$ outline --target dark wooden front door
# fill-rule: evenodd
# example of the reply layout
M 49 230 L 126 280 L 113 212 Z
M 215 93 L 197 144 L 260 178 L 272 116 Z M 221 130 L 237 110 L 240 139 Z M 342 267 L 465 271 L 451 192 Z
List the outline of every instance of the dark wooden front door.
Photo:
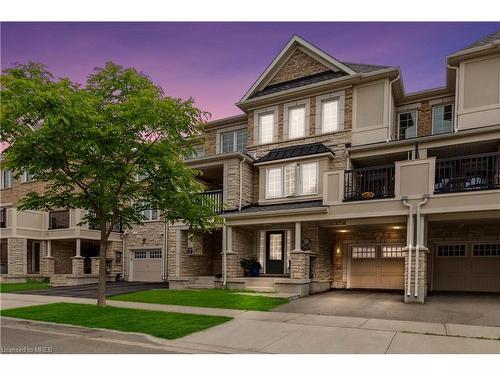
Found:
M 284 274 L 284 262 L 285 240 L 285 231 L 270 231 L 266 233 L 266 274 Z

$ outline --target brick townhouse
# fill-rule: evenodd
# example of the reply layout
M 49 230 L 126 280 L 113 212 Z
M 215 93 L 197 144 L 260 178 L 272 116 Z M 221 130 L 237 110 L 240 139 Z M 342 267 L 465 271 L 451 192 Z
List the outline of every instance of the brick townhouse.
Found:
M 114 233 L 110 239 L 108 272 L 111 278 L 121 277 L 130 281 L 168 281 L 170 288 L 222 287 L 294 293 L 303 296 L 335 288 L 389 289 L 401 291 L 405 302 L 424 302 L 428 291 L 500 292 L 500 30 L 447 57 L 445 87 L 407 94 L 399 67 L 342 62 L 295 35 L 236 104 L 244 114 L 207 123 L 204 137 L 194 140 L 196 153 L 186 164 L 203 172 L 200 179 L 206 186 L 206 198 L 220 203 L 219 212 L 225 223 L 210 233 L 194 233 L 183 223 L 167 224 L 156 210 L 144 211 L 145 224 Z M 92 228 L 76 227 L 81 211 L 32 212 L 16 210 L 16 201 L 25 191 L 38 188 L 37 182 L 25 175 L 22 181 L 12 181 L 9 170 L 2 171 L 1 254 L 3 281 L 36 276 L 47 276 L 56 283 L 79 283 L 96 281 L 97 233 Z M 262 266 L 258 277 L 247 277 L 239 261 L 256 257 Z

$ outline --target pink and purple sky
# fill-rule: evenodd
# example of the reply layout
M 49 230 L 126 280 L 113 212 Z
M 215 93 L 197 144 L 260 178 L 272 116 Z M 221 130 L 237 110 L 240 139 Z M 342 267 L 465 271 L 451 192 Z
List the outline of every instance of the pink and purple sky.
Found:
M 82 84 L 93 68 L 110 60 L 127 67 L 132 66 L 147 74 L 171 96 L 186 98 L 193 97 L 198 107 L 212 113 L 212 120 L 241 113 L 234 103 L 238 101 L 292 36 L 297 34 L 341 61 L 401 66 L 406 91 L 410 92 L 443 86 L 445 77 L 445 56 L 500 28 L 500 23 L 381 23 L 357 22 L 299 23 L 287 22 L 265 23 L 172 23 L 1 23 L 1 67 L 5 68 L 16 62 L 24 63 L 30 60 L 44 63 L 58 77 L 64 76 Z

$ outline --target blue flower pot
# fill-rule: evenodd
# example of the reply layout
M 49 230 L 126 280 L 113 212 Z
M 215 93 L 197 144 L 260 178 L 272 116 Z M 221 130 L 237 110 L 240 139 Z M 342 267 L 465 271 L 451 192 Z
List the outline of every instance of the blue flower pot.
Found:
M 260 267 L 252 267 L 254 268 L 250 269 L 250 275 L 253 277 L 257 277 L 259 275 L 260 271 Z

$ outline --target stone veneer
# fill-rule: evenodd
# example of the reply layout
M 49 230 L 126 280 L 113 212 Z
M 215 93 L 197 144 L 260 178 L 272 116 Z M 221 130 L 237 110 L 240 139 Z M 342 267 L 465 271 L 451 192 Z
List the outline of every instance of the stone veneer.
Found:
M 296 49 L 283 66 L 278 71 L 268 84 L 271 85 L 313 75 L 319 73 L 328 71 L 331 69 L 311 57 L 299 49 Z

